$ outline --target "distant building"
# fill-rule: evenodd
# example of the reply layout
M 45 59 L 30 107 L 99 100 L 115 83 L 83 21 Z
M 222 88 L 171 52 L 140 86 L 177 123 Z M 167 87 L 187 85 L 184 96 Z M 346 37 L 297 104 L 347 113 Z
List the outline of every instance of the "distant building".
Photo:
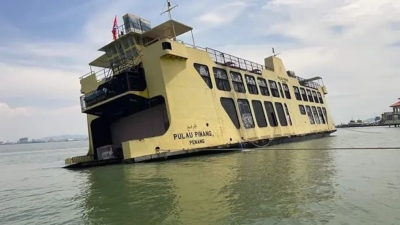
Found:
M 392 112 L 384 112 L 382 115 L 382 122 L 384 125 L 395 126 L 395 127 L 400 126 L 400 101 L 397 102 L 389 106 L 394 109 L 393 110 Z M 400 100 L 400 98 L 398 99 Z
M 28 137 L 23 137 L 25 138 L 20 138 L 18 142 L 18 143 L 22 143 L 20 144 L 24 143 L 28 143 Z

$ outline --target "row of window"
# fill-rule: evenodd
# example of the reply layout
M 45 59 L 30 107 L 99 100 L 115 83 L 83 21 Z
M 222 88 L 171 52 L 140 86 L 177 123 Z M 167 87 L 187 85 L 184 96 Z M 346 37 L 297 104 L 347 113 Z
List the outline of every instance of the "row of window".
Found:
M 246 129 L 255 128 L 255 123 L 253 117 L 252 110 L 254 113 L 256 122 L 258 127 L 262 128 L 267 127 L 269 123 L 271 127 L 282 126 L 292 126 L 292 122 L 289 111 L 288 106 L 284 103 L 277 102 L 273 103 L 269 101 L 262 102 L 257 100 L 252 100 L 251 103 L 252 107 L 251 108 L 248 99 L 238 99 L 237 102 L 241 119 L 243 125 Z M 239 118 L 233 98 L 226 98 L 222 97 L 220 100 L 221 104 L 233 123 L 237 129 L 240 129 L 240 125 Z
M 251 75 L 245 74 L 246 85 L 249 93 L 256 95 L 260 94 L 266 96 L 280 97 L 284 98 L 291 99 L 291 96 L 289 88 L 287 84 L 265 79 L 260 77 L 255 78 L 255 77 Z M 317 91 L 312 90 L 305 88 L 301 88 L 299 93 L 299 87 L 293 86 L 295 95 L 297 100 L 309 101 L 323 104 L 323 99 L 321 94 Z M 213 72 L 217 89 L 223 91 L 231 91 L 231 86 L 229 82 L 229 78 L 226 70 L 221 68 L 213 67 Z M 242 74 L 238 72 L 233 71 L 229 71 L 232 83 L 233 88 L 236 92 L 241 93 L 246 93 L 245 83 L 242 78 Z M 209 70 L 207 65 L 200 64 L 198 63 L 194 63 L 194 67 L 211 90 L 213 87 Z M 300 92 L 302 93 L 300 96 Z M 269 88 L 271 91 L 270 93 Z
M 301 87 L 293 86 L 296 99 L 302 101 L 319 103 L 323 104 L 324 103 L 323 100 L 321 93 L 318 91 L 316 91 Z
M 303 115 L 307 115 L 311 124 L 327 124 L 328 122 L 327 112 L 325 107 L 319 107 L 311 106 L 311 107 L 307 105 L 306 106 L 302 105 L 299 105 L 299 109 L 301 114 Z

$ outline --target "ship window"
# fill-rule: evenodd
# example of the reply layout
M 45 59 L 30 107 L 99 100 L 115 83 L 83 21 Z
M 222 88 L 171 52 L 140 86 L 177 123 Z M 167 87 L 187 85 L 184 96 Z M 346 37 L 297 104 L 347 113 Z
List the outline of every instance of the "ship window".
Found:
M 317 92 L 317 95 L 319 99 L 319 101 L 322 105 L 324 103 L 323 100 L 322 96 L 320 92 Z
M 130 47 L 130 44 L 128 38 L 125 37 L 121 39 L 122 45 L 124 49 L 126 49 Z
M 162 49 L 165 50 L 169 50 L 167 49 L 172 50 L 172 46 L 170 42 L 162 42 Z
M 126 50 L 126 54 L 128 58 L 132 58 L 134 53 L 133 52 L 132 50 Z
M 292 126 L 292 122 L 288 108 L 286 103 L 284 103 L 284 108 L 286 112 L 287 120 L 289 121 L 289 125 Z
M 317 95 L 318 94 L 314 91 L 312 91 L 312 94 L 315 102 L 318 103 L 319 103 Z
M 325 117 L 326 123 L 328 123 L 328 120 L 327 111 L 325 107 L 322 107 L 323 113 Z
M 285 98 L 285 95 L 283 95 L 282 86 L 280 82 L 278 82 L 279 93 L 280 92 L 281 93 L 281 97 L 284 98 Z
M 256 82 L 254 76 L 246 75 L 245 75 L 247 86 L 249 93 L 252 94 L 258 95 L 258 91 Z
M 139 56 L 139 52 L 137 48 L 135 47 L 132 48 L 133 55 L 132 53 L 133 58 L 137 58 L 135 57 Z
M 283 89 L 285 93 L 285 95 L 287 99 L 291 99 L 291 95 L 287 84 L 283 83 L 283 85 L 282 83 Z
M 310 124 L 315 124 L 314 118 L 312 114 L 310 106 L 306 106 L 306 111 L 310 121 Z
M 275 111 L 272 103 L 268 101 L 264 101 L 264 106 L 266 110 L 267 114 L 268 121 L 271 126 L 274 127 L 278 126 L 278 123 Z
M 264 112 L 261 102 L 257 100 L 253 100 L 252 103 L 254 112 L 256 119 L 256 120 L 258 127 L 267 127 L 267 123 Z
M 134 37 L 134 40 L 136 44 L 141 45 L 142 45 L 142 39 L 139 37 Z
M 318 113 L 319 116 L 323 124 L 326 124 L 324 116 L 320 107 L 317 107 Z
M 254 121 L 252 115 L 251 108 L 250 108 L 248 100 L 244 99 L 238 99 L 238 106 L 243 124 L 246 129 L 253 128 L 255 127 Z
M 313 99 L 311 92 L 309 89 L 306 89 L 307 94 L 308 98 L 308 99 L 310 102 L 314 102 Z
M 117 52 L 114 45 L 112 45 L 106 48 L 106 54 L 108 57 L 112 57 L 113 55 L 117 54 Z
M 303 105 L 299 105 L 299 109 L 301 114 L 304 115 L 306 115 L 306 113 L 305 109 Z
M 278 87 L 282 98 L 285 98 L 284 94 L 282 90 L 282 87 L 280 82 L 278 82 Z
M 243 81 L 242 76 L 241 74 L 236 72 L 230 71 L 230 73 L 232 81 L 233 86 L 235 91 L 241 93 L 246 93 L 245 87 Z
M 271 91 L 273 97 L 280 97 L 279 94 L 279 92 L 275 81 L 269 80 L 268 80 Z
M 301 97 L 299 89 L 297 86 L 293 86 L 294 91 L 296 99 L 301 101 L 302 100 Z
M 225 91 L 231 91 L 231 89 L 228 77 L 226 71 L 226 70 L 219 68 L 213 67 L 213 71 L 217 88 L 220 90 Z
M 220 98 L 221 105 L 222 105 L 226 113 L 227 113 L 235 127 L 238 129 L 240 128 L 240 124 L 238 118 L 237 112 L 233 99 L 229 98 L 222 98 L 224 97 Z
M 270 96 L 270 95 L 267 84 L 265 79 L 261 78 L 257 78 L 258 86 L 259 84 L 260 92 L 261 94 L 266 96 Z
M 131 36 L 127 38 L 130 46 L 131 46 L 135 45 L 135 41 L 134 37 Z
M 287 122 L 283 107 L 281 103 L 277 102 L 275 102 L 275 107 L 277 111 L 278 116 L 280 124 L 282 125 L 280 126 L 287 126 Z
M 308 99 L 304 88 L 300 88 L 300 92 L 302 96 L 303 100 L 304 101 L 308 101 Z
M 209 71 L 208 66 L 202 64 L 194 63 L 194 66 L 199 75 L 200 75 L 209 88 L 212 89 L 212 83 Z
M 315 106 L 312 106 L 312 110 L 316 123 L 319 124 L 321 123 L 320 120 L 319 116 L 317 112 L 317 110 Z
M 121 44 L 122 43 L 116 43 L 117 49 L 118 52 L 121 57 L 125 56 L 125 53 L 123 48 Z

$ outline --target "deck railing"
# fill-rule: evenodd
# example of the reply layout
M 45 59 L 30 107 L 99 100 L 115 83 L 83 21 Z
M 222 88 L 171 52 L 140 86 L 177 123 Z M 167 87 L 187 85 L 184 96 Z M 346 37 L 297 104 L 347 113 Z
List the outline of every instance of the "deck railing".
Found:
M 236 68 L 259 74 L 261 74 L 262 70 L 266 69 L 267 70 L 274 71 L 274 69 L 269 67 L 240 58 L 232 55 L 215 50 L 210 48 L 206 48 L 206 50 L 214 61 L 219 64 Z
M 93 74 L 95 74 L 95 75 L 97 79 L 97 81 L 100 81 L 106 78 L 107 77 L 112 75 L 112 71 L 111 68 L 105 68 L 103 69 L 102 69 L 96 72 L 92 71 L 84 75 L 79 78 L 80 80 L 85 78 Z
M 321 87 L 321 85 L 315 82 L 311 81 L 305 81 L 308 80 L 301 77 L 296 76 L 296 77 L 300 84 L 306 87 L 317 89 L 320 87 Z
M 139 23 L 131 22 L 125 23 L 117 27 L 117 38 L 124 35 L 124 34 L 132 32 L 141 34 L 151 29 L 146 22 L 142 22 L 139 18 Z

